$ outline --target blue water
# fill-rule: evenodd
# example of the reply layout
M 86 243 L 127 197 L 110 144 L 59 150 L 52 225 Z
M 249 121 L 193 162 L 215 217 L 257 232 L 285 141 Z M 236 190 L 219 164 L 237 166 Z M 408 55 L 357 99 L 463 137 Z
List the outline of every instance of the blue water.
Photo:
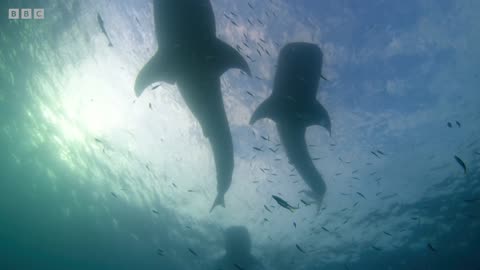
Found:
M 255 60 L 249 63 L 254 77 L 248 78 L 235 69 L 222 75 L 222 91 L 235 147 L 235 167 L 232 185 L 226 196 L 226 207 L 208 212 L 216 193 L 215 166 L 208 141 L 174 85 L 163 83 L 153 91 L 148 90 L 138 99 L 132 88 L 137 74 L 156 49 L 151 0 L 99 1 L 9 0 L 0 3 L 0 269 L 212 269 L 225 252 L 224 231 L 231 226 L 245 226 L 250 234 L 253 255 L 268 269 L 480 269 L 480 139 L 479 110 L 480 2 L 468 0 L 371 1 L 251 0 L 252 10 L 246 1 L 212 0 L 219 37 Z M 327 193 L 322 206 L 305 206 L 299 200 L 309 200 L 303 191 L 309 189 L 298 175 L 292 175 L 284 150 L 257 152 L 251 147 L 275 147 L 279 140 L 274 123 L 265 119 L 252 126 L 247 123 L 255 108 L 270 94 L 277 56 L 282 45 L 296 41 L 317 43 L 324 52 L 323 75 L 329 79 L 321 82 L 317 98 L 329 112 L 332 120 L 332 137 L 320 127 L 310 127 L 306 136 L 312 156 L 327 185 Z M 45 20 L 8 20 L 8 8 L 45 8 Z M 278 194 L 299 208 L 292 213 L 280 207 L 270 196 Z M 108 48 L 108 42 L 97 23 L 97 11 L 102 17 L 113 46 Z M 257 55 L 257 41 L 272 54 Z M 454 158 L 455 154 L 466 163 L 467 174 Z M 224 13 L 235 19 L 236 27 L 225 17 Z M 386 154 L 377 157 L 370 152 L 378 150 Z M 250 48 L 244 47 L 245 33 Z

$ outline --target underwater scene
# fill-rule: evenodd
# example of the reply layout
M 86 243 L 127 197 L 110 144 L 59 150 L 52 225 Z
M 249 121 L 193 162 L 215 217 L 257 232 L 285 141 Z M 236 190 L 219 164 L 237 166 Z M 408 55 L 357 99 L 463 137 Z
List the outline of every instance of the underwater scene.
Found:
M 0 9 L 0 269 L 168 269 L 231 270 L 286 269 L 310 270 L 403 269 L 480 270 L 480 30 L 480 1 L 468 0 L 364 0 L 1 0 Z

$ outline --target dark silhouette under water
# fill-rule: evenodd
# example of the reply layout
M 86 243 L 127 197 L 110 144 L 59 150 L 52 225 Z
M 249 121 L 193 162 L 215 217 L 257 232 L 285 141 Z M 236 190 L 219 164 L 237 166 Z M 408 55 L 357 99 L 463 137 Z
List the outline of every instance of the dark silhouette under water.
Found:
M 313 125 L 321 125 L 331 133 L 331 122 L 327 111 L 316 99 L 319 82 L 322 77 L 322 69 L 323 53 L 317 45 L 308 43 L 299 42 L 288 44 L 281 49 L 278 61 L 278 66 L 275 76 L 272 94 L 255 111 L 249 123 L 254 124 L 258 119 L 269 118 L 275 121 L 280 138 L 290 161 L 311 189 L 309 193 L 318 203 L 322 202 L 327 188 L 323 178 L 316 168 L 310 156 L 305 139 L 306 127 Z
M 225 234 L 225 247 L 226 251 L 224 256 L 217 261 L 215 267 L 212 269 L 233 270 L 237 270 L 241 269 L 250 270 L 261 270 L 265 269 L 261 262 L 251 254 L 251 240 L 248 231 L 245 227 L 241 226 L 233 226 L 226 229 Z
M 204 135 L 208 138 L 211 145 L 216 167 L 217 183 L 217 196 L 210 210 L 211 211 L 218 205 L 225 206 L 224 196 L 231 184 L 234 165 L 233 152 L 233 145 L 230 130 L 224 107 L 220 84 L 220 76 L 227 70 L 231 68 L 238 68 L 250 75 L 250 71 L 247 63 L 237 51 L 216 37 L 215 21 L 212 6 L 208 0 L 153 0 L 156 36 L 158 44 L 158 51 L 141 70 L 135 82 L 135 91 L 137 96 L 141 95 L 145 88 L 155 82 L 163 81 L 171 84 L 176 83 L 179 90 L 187 105 L 200 124 Z

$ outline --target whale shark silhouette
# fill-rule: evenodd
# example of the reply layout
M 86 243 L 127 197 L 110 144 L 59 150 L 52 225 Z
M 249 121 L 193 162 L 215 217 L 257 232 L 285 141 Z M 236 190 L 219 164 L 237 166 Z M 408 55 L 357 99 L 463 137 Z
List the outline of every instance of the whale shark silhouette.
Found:
M 217 195 L 211 208 L 210 212 L 218 205 L 225 207 L 224 196 L 231 184 L 234 164 L 233 157 L 233 144 L 227 117 L 224 108 L 220 84 L 220 76 L 227 70 L 231 68 L 237 68 L 250 75 L 250 69 L 244 58 L 233 48 L 216 37 L 215 20 L 212 7 L 209 0 L 153 0 L 155 30 L 158 46 L 157 52 L 140 71 L 135 82 L 135 93 L 139 97 L 145 89 L 153 83 L 161 81 L 176 85 L 190 110 L 199 122 L 205 137 L 209 138 L 215 162 L 217 181 Z
M 322 69 L 323 53 L 317 45 L 303 42 L 286 44 L 280 51 L 274 82 L 272 94 L 255 110 L 250 121 L 252 125 L 261 118 L 268 118 L 275 121 L 280 138 L 290 162 L 296 169 L 310 188 L 309 195 L 315 198 L 317 202 L 321 203 L 326 191 L 326 185 L 323 178 L 313 163 L 308 150 L 305 138 L 306 127 L 313 125 L 319 125 L 327 129 L 331 135 L 331 123 L 328 113 L 322 105 L 316 99 L 320 79 L 324 78 L 321 73 Z

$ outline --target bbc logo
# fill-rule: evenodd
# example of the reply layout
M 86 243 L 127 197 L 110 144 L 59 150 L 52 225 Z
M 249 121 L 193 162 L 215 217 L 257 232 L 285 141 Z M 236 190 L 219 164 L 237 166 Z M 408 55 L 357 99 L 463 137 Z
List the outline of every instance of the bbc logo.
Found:
M 44 19 L 44 9 L 42 8 L 40 9 L 9 9 L 8 18 L 11 19 Z

